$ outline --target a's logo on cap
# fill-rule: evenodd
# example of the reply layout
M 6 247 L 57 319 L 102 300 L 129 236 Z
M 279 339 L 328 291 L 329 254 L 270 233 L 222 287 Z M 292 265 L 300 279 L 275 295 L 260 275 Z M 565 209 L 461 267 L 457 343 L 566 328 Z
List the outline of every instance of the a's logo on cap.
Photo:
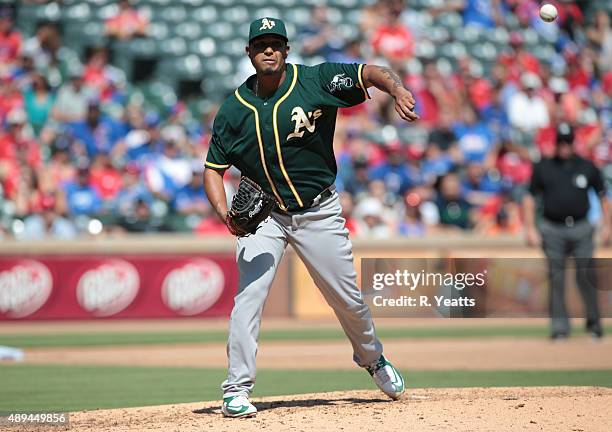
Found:
M 272 29 L 275 25 L 275 21 L 273 20 L 268 20 L 268 18 L 264 18 L 260 21 L 262 22 L 261 28 L 260 26 L 259 30 Z

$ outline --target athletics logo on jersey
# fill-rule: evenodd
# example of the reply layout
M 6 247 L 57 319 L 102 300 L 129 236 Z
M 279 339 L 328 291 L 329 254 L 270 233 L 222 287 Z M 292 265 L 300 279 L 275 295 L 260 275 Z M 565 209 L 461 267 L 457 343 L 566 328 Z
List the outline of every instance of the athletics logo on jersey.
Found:
M 298 106 L 293 108 L 291 120 L 295 122 L 295 128 L 293 133 L 291 133 L 287 136 L 287 140 L 294 138 L 300 138 L 304 135 L 304 131 L 301 130 L 304 126 L 308 132 L 313 133 L 316 127 L 315 123 L 316 119 L 322 115 L 321 109 L 317 109 L 313 112 L 308 112 L 308 115 L 304 112 L 303 108 Z
M 353 80 L 349 77 L 345 76 L 345 74 L 338 74 L 333 77 L 331 83 L 327 86 L 331 94 L 336 91 L 342 89 L 342 87 L 349 88 L 353 86 Z
M 259 30 L 272 29 L 275 25 L 275 21 L 273 20 L 268 20 L 268 18 L 264 18 L 260 21 L 262 22 L 261 28 L 260 26 Z

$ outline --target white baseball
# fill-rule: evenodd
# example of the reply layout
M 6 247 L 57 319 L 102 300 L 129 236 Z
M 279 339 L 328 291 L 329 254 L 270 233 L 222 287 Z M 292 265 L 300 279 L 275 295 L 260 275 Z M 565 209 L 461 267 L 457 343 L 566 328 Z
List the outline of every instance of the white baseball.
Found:
M 558 12 L 555 6 L 551 4 L 544 4 L 540 9 L 540 16 L 543 21 L 548 22 L 552 22 L 557 18 L 558 14 Z

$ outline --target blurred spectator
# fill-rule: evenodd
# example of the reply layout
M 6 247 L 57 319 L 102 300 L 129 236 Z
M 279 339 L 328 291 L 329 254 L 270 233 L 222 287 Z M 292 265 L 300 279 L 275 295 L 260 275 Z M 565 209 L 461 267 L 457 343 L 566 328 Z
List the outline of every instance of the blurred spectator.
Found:
M 134 8 L 132 6 L 130 0 L 118 0 L 117 3 L 118 9 L 117 14 L 107 19 L 105 23 L 106 33 L 108 36 L 123 40 L 139 36 L 142 37 L 146 36 L 148 24 L 148 20 Z
M 503 22 L 503 13 L 501 8 L 502 4 L 501 0 L 462 0 L 462 11 L 463 21 L 466 26 L 476 26 L 491 29 Z
M 29 138 L 27 132 L 25 131 L 27 118 L 26 113 L 22 110 L 18 109 L 8 113 L 6 120 L 8 130 L 0 135 L 0 178 L 5 196 L 11 199 L 15 196 L 22 167 L 29 167 L 35 169 L 39 169 L 42 163 L 39 145 L 33 140 Z
M 513 200 L 508 194 L 503 194 L 489 201 L 480 211 L 476 228 L 478 232 L 486 236 L 493 236 L 505 234 L 520 234 L 522 227 L 520 212 L 520 207 L 517 202 Z
M 541 80 L 536 74 L 529 72 L 524 74 L 521 78 L 522 91 L 515 94 L 509 101 L 508 114 L 511 125 L 520 131 L 527 134 L 533 134 L 540 128 L 546 127 L 549 123 L 549 114 L 544 100 L 537 94 L 537 90 L 541 87 Z
M 351 235 L 359 235 L 358 224 L 354 216 L 354 209 L 355 205 L 353 197 L 349 192 L 341 192 L 340 195 L 340 202 L 342 209 L 342 216 L 345 221 L 345 227 Z
M 139 233 L 152 232 L 157 231 L 161 228 L 158 219 L 152 217 L 150 207 L 144 199 L 138 199 L 135 204 L 135 207 L 133 213 L 123 216 L 120 220 L 119 225 L 128 232 Z
M 374 30 L 378 28 L 383 22 L 388 9 L 388 0 L 375 0 L 373 3 L 367 4 L 361 9 L 359 25 L 361 32 L 364 36 L 365 40 L 371 40 Z
M 437 189 L 438 191 L 436 203 L 438 210 L 441 224 L 448 227 L 455 227 L 465 230 L 472 227 L 474 218 L 472 212 L 472 207 L 466 199 L 461 195 L 461 185 L 458 176 L 454 173 L 450 173 L 438 179 Z
M 125 80 L 125 73 L 119 69 L 109 64 L 109 51 L 104 47 L 95 47 L 91 53 L 89 59 L 84 68 L 83 77 L 85 84 L 95 89 L 101 102 L 108 102 L 112 100 L 118 85 Z
M 126 217 L 136 212 L 136 203 L 141 200 L 149 206 L 153 203 L 153 196 L 141 180 L 141 171 L 137 164 L 133 163 L 129 163 L 124 170 L 122 178 L 122 187 L 119 191 L 115 201 L 115 212 L 120 216 Z
M 388 191 L 395 195 L 403 195 L 408 188 L 418 182 L 418 178 L 406 161 L 404 154 L 405 150 L 399 141 L 393 141 L 384 146 L 386 154 L 386 160 L 381 164 L 372 168 L 369 176 L 370 180 L 379 180 L 383 181 Z
M 432 185 L 438 177 L 445 175 L 453 169 L 455 165 L 455 161 L 452 158 L 449 152 L 440 150 L 438 144 L 430 143 L 427 148 L 423 159 L 421 163 L 421 169 L 424 180 L 427 184 Z
M 165 201 L 170 202 L 175 193 L 190 182 L 192 178 L 192 174 L 191 163 L 181 156 L 180 150 L 177 144 L 172 141 L 166 143 L 163 153 L 155 158 L 152 162 L 147 165 L 145 176 L 150 189 L 156 196 Z
M 420 116 L 420 123 L 427 127 L 435 127 L 440 122 L 441 112 L 441 107 L 447 105 L 444 101 L 444 93 L 446 92 L 444 80 L 434 62 L 427 62 L 424 67 L 423 76 L 423 80 L 418 76 L 407 76 L 408 86 L 413 89 L 417 104 L 416 108 Z
M 17 186 L 17 191 L 14 198 L 15 209 L 14 213 L 19 217 L 23 217 L 33 213 L 40 213 L 43 209 L 43 202 L 52 198 L 55 209 L 60 210 L 60 203 L 55 204 L 58 194 L 54 184 L 50 182 L 48 177 L 43 174 L 38 174 L 37 171 L 33 170 L 28 167 L 23 167 L 20 171 Z
M 503 141 L 497 159 L 496 166 L 500 173 L 502 186 L 512 191 L 514 198 L 520 201 L 525 186 L 528 182 L 531 175 L 532 164 L 529 158 L 529 153 L 525 148 L 514 145 L 507 141 Z
M 38 26 L 35 36 L 26 40 L 23 45 L 23 53 L 34 60 L 34 65 L 37 70 L 42 71 L 47 71 L 51 68 L 59 65 L 59 54 L 61 46 L 61 39 L 59 31 L 56 25 L 50 22 L 41 22 Z
M 12 111 L 16 111 L 22 109 L 24 105 L 23 96 L 14 80 L 10 78 L 0 80 L 0 124 L 5 124 L 7 114 Z
M 202 180 L 203 170 L 203 164 L 197 163 L 192 170 L 192 176 L 190 182 L 178 190 L 174 202 L 174 208 L 176 212 L 182 215 L 188 215 L 205 216 L 209 215 L 211 209 L 206 196 Z
M 358 231 L 360 236 L 382 239 L 390 238 L 392 235 L 392 230 L 384 222 L 383 217 L 383 204 L 377 199 L 369 196 L 358 203 L 355 209 L 355 213 L 359 219 L 358 222 Z
M 21 54 L 13 64 L 8 75 L 8 79 L 13 81 L 17 88 L 24 89 L 31 85 L 33 76 L 36 72 L 34 61 L 30 56 L 25 54 Z
M 319 56 L 324 57 L 327 61 L 335 53 L 339 53 L 344 46 L 344 41 L 332 24 L 329 21 L 327 7 L 321 3 L 313 7 L 309 24 L 302 28 L 299 33 L 299 38 L 301 41 L 301 50 L 303 55 L 308 56 Z
M 360 63 L 364 61 L 361 46 L 362 42 L 361 38 L 355 38 L 348 41 L 344 46 L 342 52 L 333 52 L 328 56 L 329 62 L 344 63 Z
M 406 194 L 404 216 L 398 226 L 398 234 L 402 236 L 415 237 L 421 237 L 425 235 L 426 231 L 426 226 L 422 219 L 420 208 L 421 200 L 417 193 Z
M 364 158 L 360 157 L 350 161 L 350 165 L 346 164 L 340 172 L 345 191 L 356 197 L 361 194 L 367 192 L 369 182 L 368 161 Z
M 499 179 L 499 173 L 496 171 L 487 171 L 482 163 L 472 161 L 467 165 L 464 179 L 462 183 L 462 194 L 471 205 L 476 206 L 480 206 L 485 204 L 494 196 L 501 191 L 501 185 Z
M 149 161 L 155 159 L 156 155 L 163 152 L 165 144 L 161 137 L 159 126 L 160 119 L 156 113 L 148 113 L 141 120 L 140 118 L 131 124 L 131 129 L 124 138 L 113 150 L 113 158 L 120 159 L 129 162 L 135 162 L 140 165 L 144 165 Z
M 184 103 L 180 102 L 173 105 L 169 113 L 165 123 L 161 127 L 161 138 L 166 141 L 172 141 L 177 144 L 178 148 L 182 150 L 187 147 L 188 135 L 186 125 L 189 114 Z
M 102 209 L 102 199 L 92 185 L 88 168 L 80 168 L 77 173 L 76 181 L 68 183 L 64 186 L 69 214 L 72 216 L 81 215 L 96 215 L 100 213 Z
M 538 59 L 530 52 L 526 50 L 523 35 L 517 31 L 510 33 L 509 50 L 501 53 L 498 57 L 498 63 L 506 69 L 506 76 L 509 81 L 519 82 L 522 74 L 530 72 L 539 76 L 541 73 L 541 67 Z
M 108 155 L 104 154 L 98 154 L 94 159 L 90 168 L 90 183 L 93 188 L 101 199 L 105 201 L 110 202 L 116 197 L 122 187 L 122 178 L 120 173 L 112 164 Z
M 392 63 L 407 60 L 412 56 L 414 47 L 414 39 L 410 31 L 405 27 L 400 19 L 404 6 L 404 0 L 390 0 L 387 7 L 384 11 L 383 20 L 375 30 L 372 35 L 371 42 L 372 47 L 376 55 L 385 57 Z
M 449 0 L 439 7 L 432 8 L 432 12 L 436 14 L 448 12 L 462 12 L 464 26 L 473 26 L 486 29 L 492 29 L 497 25 L 501 25 L 503 21 L 502 0 Z
M 75 238 L 78 233 L 76 228 L 72 222 L 58 214 L 55 209 L 55 201 L 53 197 L 45 197 L 42 202 L 42 207 L 40 212 L 34 213 L 24 219 L 24 229 L 19 238 L 34 240 L 40 240 L 50 238 L 61 240 L 70 240 Z
M 547 101 L 549 104 L 549 111 L 551 114 L 552 120 L 566 120 L 573 123 L 577 122 L 581 107 L 581 103 L 575 92 L 570 92 L 569 85 L 565 78 L 556 76 L 549 79 L 548 88 L 552 96 L 552 100 Z
M 369 183 L 369 194 L 362 199 L 374 198 L 380 202 L 383 206 L 381 216 L 384 223 L 388 226 L 393 229 L 397 226 L 398 219 L 402 209 L 402 205 L 398 196 L 398 195 L 388 190 L 385 184 L 382 180 L 374 180 Z
M 567 64 L 567 68 L 566 77 L 571 90 L 586 93 L 590 87 L 591 80 L 594 72 L 592 59 L 583 52 L 580 53 L 576 52 L 572 49 L 566 49 L 564 52 L 564 57 Z
M 54 185 L 62 185 L 73 180 L 76 175 L 76 169 L 70 159 L 70 154 L 68 148 L 64 147 L 54 147 L 51 159 L 46 165 L 46 173 L 50 178 Z
M 457 138 L 459 148 L 465 162 L 476 161 L 490 165 L 489 160 L 494 149 L 494 144 L 492 132 L 487 126 L 479 117 L 478 112 L 469 105 L 462 108 L 462 119 L 454 125 L 453 130 Z
M 433 144 L 443 151 L 447 151 L 450 150 L 457 145 L 457 136 L 452 128 L 452 122 L 453 118 L 451 113 L 447 110 L 442 109 L 440 113 L 439 121 L 430 131 L 428 139 L 429 143 Z
M 467 96 L 468 101 L 478 112 L 482 112 L 483 109 L 491 105 L 492 89 L 489 80 L 485 79 L 482 65 L 467 57 L 459 60 L 459 68 L 458 73 L 453 76 L 455 82 L 454 86 Z
M 45 125 L 55 101 L 55 97 L 51 91 L 49 84 L 43 75 L 37 73 L 32 76 L 31 88 L 25 91 L 24 96 L 24 102 L 30 125 L 32 126 L 35 135 L 39 136 L 42 129 Z
M 509 137 L 510 133 L 510 123 L 509 118 L 502 100 L 502 84 L 498 84 L 491 89 L 490 103 L 482 108 L 480 112 L 482 120 L 490 127 L 495 142 L 499 142 L 503 139 Z
M 54 106 L 51 113 L 52 118 L 61 123 L 68 123 L 82 121 L 86 115 L 88 102 L 94 99 L 97 95 L 94 89 L 84 84 L 82 67 L 80 65 L 72 68 L 69 73 L 69 81 L 61 86 L 57 94 Z
M 599 62 L 599 67 L 601 71 L 608 71 L 612 70 L 612 28 L 610 24 L 610 16 L 605 10 L 597 10 L 595 18 L 595 25 L 587 28 L 586 33 L 589 40 L 594 46 L 596 50 L 600 51 Z
M 108 154 L 118 142 L 121 137 L 121 130 L 119 124 L 109 117 L 102 115 L 98 101 L 89 101 L 87 106 L 86 119 L 74 122 L 69 125 L 70 132 L 79 145 L 82 146 L 85 151 L 86 156 L 91 160 L 99 153 Z
M 13 18 L 11 9 L 5 7 L 1 7 L 0 12 L 0 70 L 6 66 L 16 61 L 21 49 L 22 41 L 20 32 L 13 27 Z

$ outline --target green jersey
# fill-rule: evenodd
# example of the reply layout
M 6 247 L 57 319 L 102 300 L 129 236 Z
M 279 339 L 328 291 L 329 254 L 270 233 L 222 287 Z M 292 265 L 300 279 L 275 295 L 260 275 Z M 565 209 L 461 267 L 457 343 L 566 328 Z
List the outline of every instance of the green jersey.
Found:
M 363 64 L 325 63 L 311 67 L 287 63 L 285 80 L 272 96 L 265 99 L 257 96 L 253 90 L 255 75 L 246 80 L 234 93 L 223 102 L 215 118 L 212 137 L 205 164 L 207 168 L 222 171 L 233 165 L 269 193 L 274 195 L 283 209 L 290 211 L 308 208 L 315 197 L 335 182 L 337 168 L 333 151 L 333 139 L 338 108 L 354 106 L 369 98 L 362 76 Z

